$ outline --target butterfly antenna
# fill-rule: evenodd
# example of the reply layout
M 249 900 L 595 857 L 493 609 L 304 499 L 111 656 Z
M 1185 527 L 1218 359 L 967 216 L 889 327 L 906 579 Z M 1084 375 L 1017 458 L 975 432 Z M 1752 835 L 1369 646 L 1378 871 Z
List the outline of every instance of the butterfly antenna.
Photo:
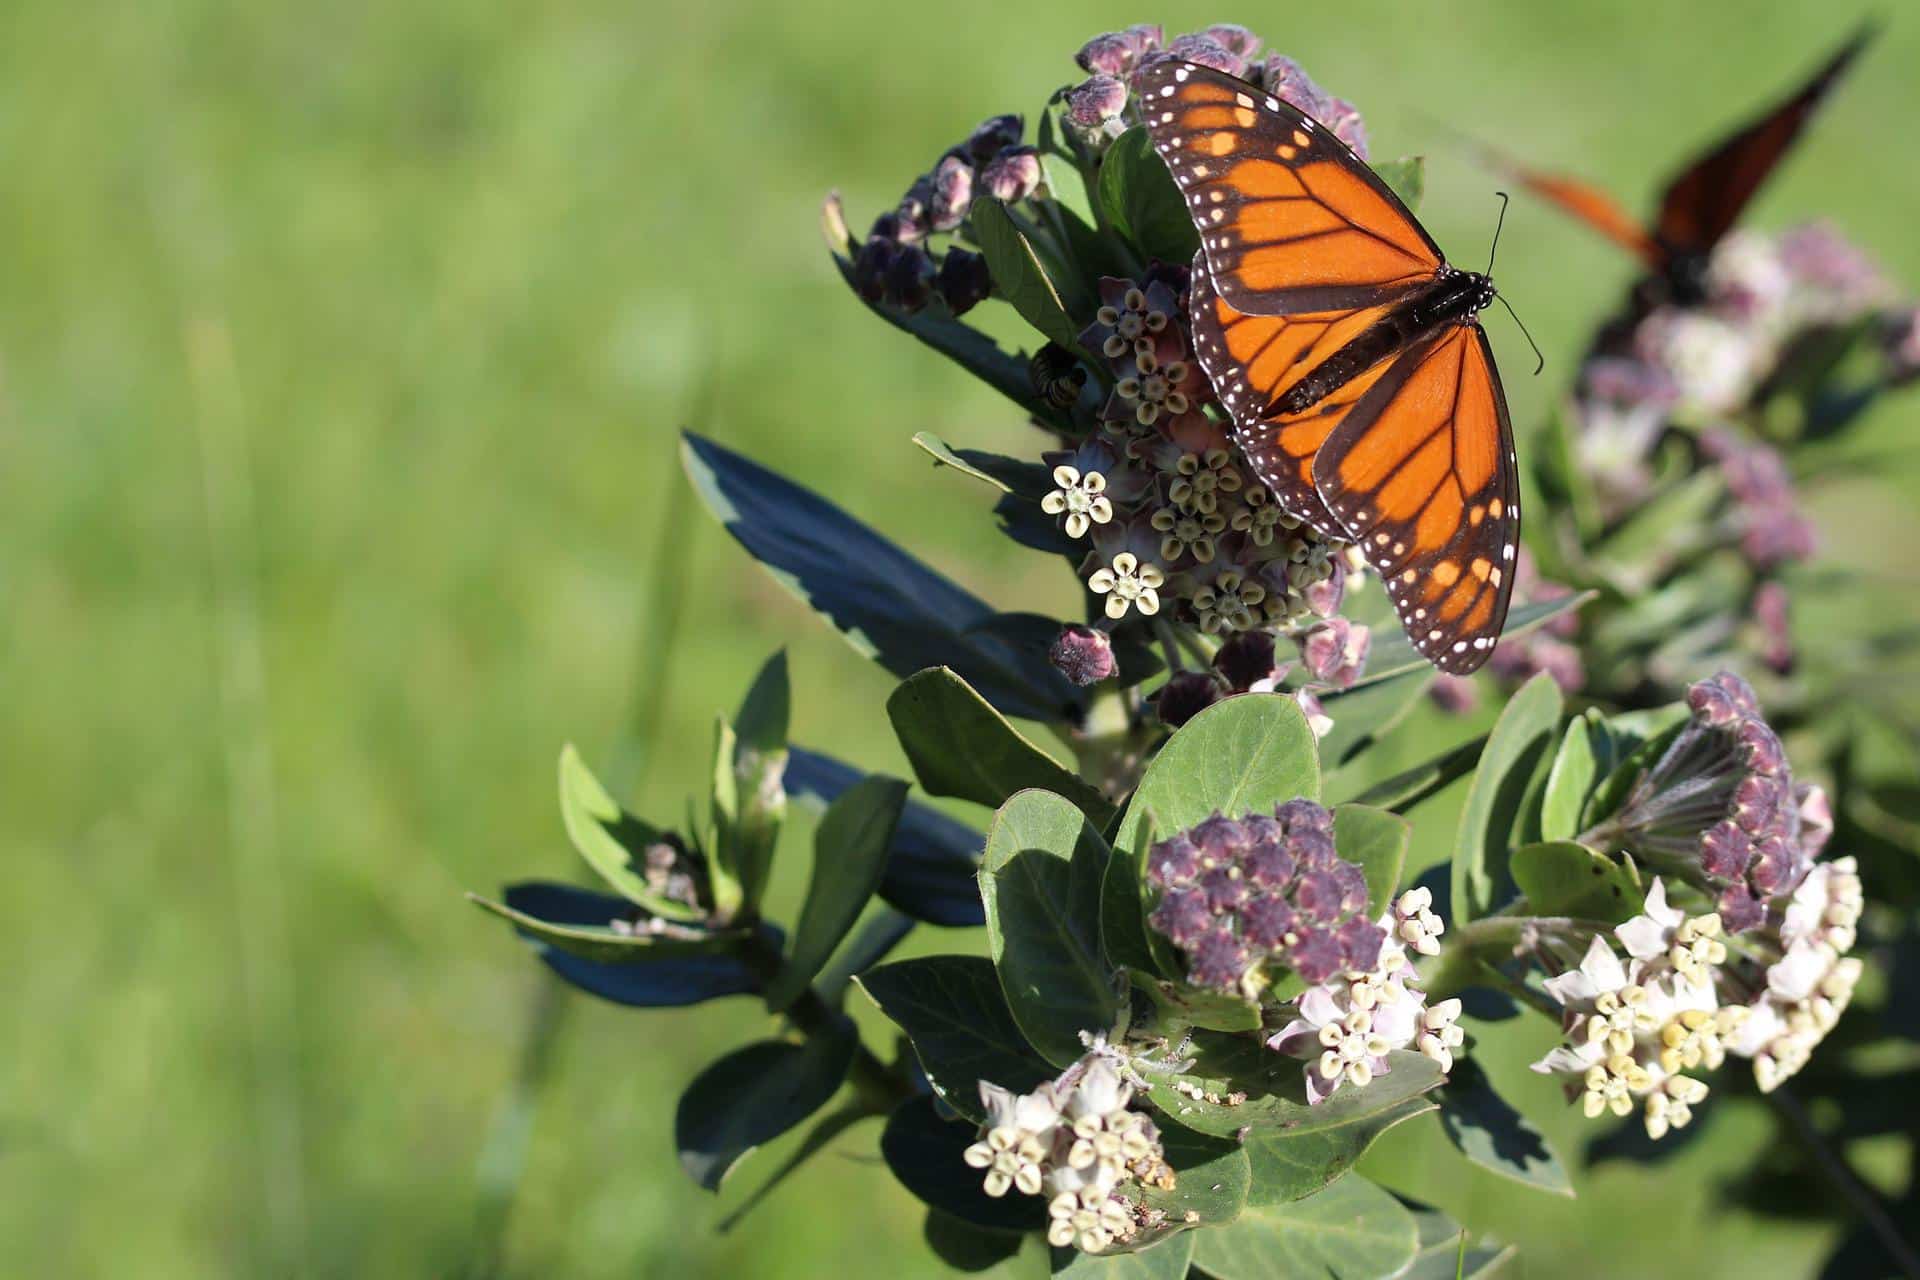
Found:
M 1502 206 L 1497 220 L 1495 233 L 1490 249 L 1488 266 L 1484 274 L 1491 275 L 1499 239 L 1504 223 L 1504 219 L 1510 199 L 1509 194 L 1503 190 L 1495 192 L 1502 199 Z
M 1544 357 L 1524 324 L 1504 296 L 1496 295 L 1497 298 L 1507 310 L 1518 326 L 1536 355 L 1537 363 L 1535 377 L 1544 369 Z

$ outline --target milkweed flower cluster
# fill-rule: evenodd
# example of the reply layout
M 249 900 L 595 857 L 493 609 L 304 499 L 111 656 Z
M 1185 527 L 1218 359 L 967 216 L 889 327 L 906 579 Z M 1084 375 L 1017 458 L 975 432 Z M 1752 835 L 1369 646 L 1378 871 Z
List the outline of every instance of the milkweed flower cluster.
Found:
M 1140 1225 L 1133 1206 L 1117 1192 L 1129 1184 L 1171 1188 L 1176 1180 L 1166 1162 L 1157 1127 L 1146 1114 L 1129 1108 L 1135 1091 L 1098 1047 L 1056 1079 L 1023 1096 L 983 1080 L 978 1088 L 987 1116 L 977 1141 L 962 1153 L 967 1165 L 985 1172 L 984 1191 L 997 1198 L 1012 1192 L 1048 1199 L 1048 1243 L 1096 1254 L 1132 1237 Z
M 1443 1073 L 1452 1071 L 1455 1053 L 1464 1043 L 1464 1030 L 1457 1024 L 1463 1003 L 1456 997 L 1429 1004 L 1407 953 L 1438 955 L 1444 925 L 1433 912 L 1431 892 L 1423 887 L 1404 892 L 1378 922 L 1387 937 L 1370 966 L 1354 966 L 1305 990 L 1293 1003 L 1294 1016 L 1266 1041 L 1270 1049 L 1304 1059 L 1308 1102 L 1318 1104 L 1344 1086 L 1364 1089 L 1374 1078 L 1390 1073 L 1390 1053 L 1412 1048 L 1436 1062 Z

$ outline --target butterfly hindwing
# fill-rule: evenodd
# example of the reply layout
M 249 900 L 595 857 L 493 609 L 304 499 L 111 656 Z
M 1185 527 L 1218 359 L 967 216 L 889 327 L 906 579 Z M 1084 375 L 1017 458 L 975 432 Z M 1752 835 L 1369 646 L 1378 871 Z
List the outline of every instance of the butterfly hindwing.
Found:
M 1284 101 L 1241 80 L 1191 64 L 1168 60 L 1145 67 L 1136 81 L 1148 131 L 1187 202 L 1215 288 L 1228 305 L 1244 313 L 1271 315 L 1345 311 L 1388 303 L 1430 280 L 1444 262 L 1439 250 L 1393 192 L 1331 132 Z
M 1518 479 L 1506 402 L 1484 332 L 1476 323 L 1453 326 L 1404 352 L 1362 398 L 1320 449 L 1314 465 L 1318 490 L 1330 509 L 1379 573 L 1403 625 L 1419 652 L 1441 669 L 1463 674 L 1479 667 L 1501 634 L 1511 594 L 1519 524 Z

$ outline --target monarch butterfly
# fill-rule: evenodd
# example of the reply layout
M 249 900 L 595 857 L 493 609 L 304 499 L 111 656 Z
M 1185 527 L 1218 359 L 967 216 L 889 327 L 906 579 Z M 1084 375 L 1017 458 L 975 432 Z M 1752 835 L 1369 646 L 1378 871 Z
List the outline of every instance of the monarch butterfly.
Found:
M 1534 172 L 1497 156 L 1494 163 L 1521 183 L 1634 254 L 1649 272 L 1635 293 L 1635 311 L 1642 314 L 1663 301 L 1689 307 L 1705 300 L 1706 268 L 1712 252 L 1795 141 L 1812 114 L 1878 32 L 1871 21 L 1862 27 L 1792 92 L 1694 158 L 1669 181 L 1662 196 L 1654 225 L 1647 229 L 1598 188 L 1572 178 Z
M 1499 635 L 1508 610 L 1519 524 L 1518 482 L 1506 401 L 1478 313 L 1497 296 L 1487 275 L 1455 269 L 1390 188 L 1326 128 L 1275 96 L 1220 72 L 1170 59 L 1143 68 L 1136 82 L 1149 135 L 1184 196 L 1201 239 L 1192 274 L 1190 307 L 1196 355 L 1231 415 L 1235 440 L 1284 510 L 1322 531 L 1357 542 L 1379 574 L 1416 649 L 1442 670 L 1465 675 L 1483 664 Z

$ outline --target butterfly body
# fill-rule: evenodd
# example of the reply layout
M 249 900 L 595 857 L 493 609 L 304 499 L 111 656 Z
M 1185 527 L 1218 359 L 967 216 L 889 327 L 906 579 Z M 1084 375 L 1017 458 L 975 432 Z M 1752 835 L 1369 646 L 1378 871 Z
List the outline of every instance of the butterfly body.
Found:
M 1171 60 L 1145 66 L 1136 81 L 1149 134 L 1185 199 L 1201 241 L 1190 284 L 1190 314 L 1196 356 L 1232 419 L 1232 435 L 1281 508 L 1329 536 L 1357 544 L 1378 574 L 1416 649 L 1442 670 L 1466 674 L 1482 665 L 1500 634 L 1510 599 L 1519 523 L 1518 480 L 1506 402 L 1478 313 L 1496 297 L 1488 276 L 1454 268 L 1392 190 L 1328 129 L 1275 96 L 1218 71 Z

